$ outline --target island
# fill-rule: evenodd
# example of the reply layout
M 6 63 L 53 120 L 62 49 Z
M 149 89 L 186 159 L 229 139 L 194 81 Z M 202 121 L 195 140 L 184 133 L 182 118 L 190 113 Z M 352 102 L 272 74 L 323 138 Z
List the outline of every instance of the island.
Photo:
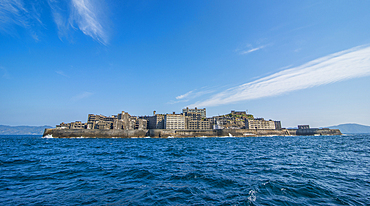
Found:
M 174 112 L 170 114 L 157 114 L 155 110 L 151 116 L 132 116 L 128 113 L 124 111 L 116 115 L 107 116 L 101 115 L 89 114 L 88 119 L 86 123 L 79 121 L 68 123 L 63 122 L 54 128 L 46 128 L 43 135 L 44 137 L 63 138 L 83 137 L 92 138 L 150 138 L 210 137 L 237 137 L 260 136 L 282 136 L 311 135 L 315 136 L 322 135 L 341 135 L 340 129 L 318 128 L 310 128 L 309 125 L 298 125 L 298 129 L 291 129 L 281 128 L 281 121 L 271 120 L 266 120 L 263 118 L 255 118 L 252 114 L 248 114 L 247 111 L 232 111 L 228 114 L 210 117 L 206 117 L 206 108 L 199 109 L 197 108 L 184 108 L 178 115 Z

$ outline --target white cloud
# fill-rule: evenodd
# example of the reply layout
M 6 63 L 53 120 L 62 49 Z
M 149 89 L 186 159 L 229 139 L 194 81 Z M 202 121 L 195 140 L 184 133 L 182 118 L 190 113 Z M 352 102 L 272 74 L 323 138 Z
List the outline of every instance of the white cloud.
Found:
M 354 78 L 370 75 L 370 46 L 366 47 L 357 47 L 329 55 L 309 62 L 300 66 L 293 68 L 284 70 L 252 82 L 246 83 L 239 86 L 233 87 L 224 91 L 214 95 L 208 99 L 203 101 L 197 102 L 188 107 L 200 107 L 221 105 L 233 103 L 241 101 L 249 100 L 278 95 L 289 92 L 308 88 Z
M 103 15 L 105 12 L 105 8 L 100 1 L 96 0 L 48 0 L 48 1 L 54 21 L 58 28 L 59 37 L 68 37 L 71 28 L 81 30 L 84 34 L 105 45 L 108 43 L 108 37 L 106 29 L 103 25 Z M 41 20 L 41 11 L 45 10 L 43 3 L 35 0 L 34 1 L 16 0 L 0 0 L 0 30 L 10 33 L 17 31 L 11 26 L 17 25 L 25 28 L 30 31 L 30 35 L 37 41 L 39 40 L 39 36 L 35 30 L 37 30 L 37 26 L 44 26 Z
M 175 101 L 171 100 L 168 104 L 174 104 L 182 102 L 187 102 L 192 99 L 199 97 L 206 94 L 212 93 L 214 92 L 213 90 L 209 90 L 201 91 L 196 92 L 197 89 L 190 91 L 182 95 L 180 95 L 176 97 L 177 101 Z
M 176 99 L 183 99 L 189 96 L 193 91 L 190 91 L 182 95 L 177 96 Z
M 68 19 L 68 15 L 67 13 L 69 10 L 68 4 L 64 3 L 59 3 L 58 0 L 48 0 L 49 5 L 51 9 L 54 21 L 56 23 L 58 30 L 58 35 L 60 39 L 63 37 L 67 37 L 68 35 L 69 26 Z
M 25 28 L 29 30 L 32 37 L 38 42 L 38 36 L 35 31 L 35 27 L 42 25 L 42 22 L 40 18 L 40 14 L 37 7 L 38 2 L 26 2 L 26 3 L 22 0 L 0 0 L 0 30 L 12 34 L 17 30 L 13 28 L 13 25 L 17 25 Z
M 67 3 L 64 1 L 52 0 L 48 0 L 50 6 L 53 14 L 54 21 L 58 28 L 58 33 L 60 38 L 64 37 L 68 37 L 69 32 L 70 28 L 75 28 L 75 24 L 84 34 L 91 37 L 101 43 L 106 45 L 108 42 L 108 36 L 102 22 L 103 21 L 100 15 L 103 9 L 105 9 L 97 5 L 97 1 L 89 0 L 71 0 Z
M 94 39 L 104 44 L 107 44 L 108 40 L 108 38 L 98 17 L 99 12 L 98 11 L 99 8 L 96 6 L 92 0 L 72 0 L 71 3 L 72 7 L 74 11 L 72 17 L 73 19 L 77 24 L 80 30 L 86 35 L 90 36 Z
M 0 1 L 0 22 L 3 23 L 12 23 L 20 25 L 26 25 L 26 22 L 23 16 L 27 11 L 24 6 L 22 0 L 4 0 Z
M 265 47 L 267 46 L 265 45 L 263 46 L 262 46 L 250 49 L 249 50 L 240 52 L 240 54 L 247 54 L 252 52 L 257 51 L 264 48 Z

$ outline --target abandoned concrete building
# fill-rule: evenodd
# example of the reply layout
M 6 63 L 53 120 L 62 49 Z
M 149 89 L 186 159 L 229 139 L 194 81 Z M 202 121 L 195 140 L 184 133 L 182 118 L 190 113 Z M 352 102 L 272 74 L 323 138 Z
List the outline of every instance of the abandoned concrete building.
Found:
M 265 118 L 258 118 L 254 119 L 250 119 L 246 120 L 245 124 L 245 128 L 248 129 L 281 129 L 281 125 L 280 121 L 266 120 L 263 119 Z
M 232 110 L 229 114 L 215 116 L 210 118 L 206 118 L 209 120 L 212 129 L 244 129 L 245 127 L 245 123 L 247 119 L 254 119 L 253 115 L 249 114 L 248 115 L 246 111 L 236 111 Z
M 138 129 L 147 129 L 147 121 L 146 119 L 142 119 L 134 116 L 129 115 L 127 112 L 122 111 L 121 113 L 117 115 L 113 115 L 109 117 L 102 115 L 89 114 L 87 123 L 83 123 L 80 121 L 73 122 L 69 123 L 60 123 L 62 124 L 56 126 L 56 128 L 61 129 L 98 129 L 102 130 L 117 129 L 125 130 Z
M 188 129 L 203 129 L 201 130 L 207 129 L 211 129 L 210 125 L 210 121 L 206 118 L 206 110 L 205 108 L 201 109 L 197 109 L 195 106 L 195 109 L 188 109 L 190 108 L 183 109 L 183 114 L 185 115 L 186 127 Z
M 206 116 L 206 108 L 201 109 L 195 108 L 193 109 L 185 108 L 181 114 L 177 114 L 174 112 L 171 114 L 157 114 L 155 110 L 152 116 L 132 116 L 128 113 L 123 111 L 116 115 L 109 116 L 90 114 L 89 113 L 87 123 L 82 123 L 81 121 L 77 121 L 69 123 L 62 122 L 61 124 L 56 126 L 57 129 L 90 129 L 107 130 L 111 129 L 120 130 L 135 130 L 158 129 L 183 129 L 196 130 L 219 129 L 281 129 L 281 125 L 280 121 L 275 121 L 271 120 L 267 121 L 262 118 L 255 119 L 252 115 L 244 111 L 236 111 L 232 110 L 230 114 L 221 115 L 208 118 Z

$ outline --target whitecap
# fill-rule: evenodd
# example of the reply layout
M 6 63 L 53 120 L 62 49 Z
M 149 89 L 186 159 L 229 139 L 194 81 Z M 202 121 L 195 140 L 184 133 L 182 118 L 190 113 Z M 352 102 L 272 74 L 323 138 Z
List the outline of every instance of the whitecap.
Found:
M 261 184 L 263 185 L 264 186 L 270 182 L 266 182 Z
M 53 134 L 48 134 L 48 135 L 41 137 L 44 138 L 55 138 L 51 135 Z
M 256 201 L 256 193 L 258 193 L 254 190 L 250 190 L 249 193 L 248 200 L 252 202 Z

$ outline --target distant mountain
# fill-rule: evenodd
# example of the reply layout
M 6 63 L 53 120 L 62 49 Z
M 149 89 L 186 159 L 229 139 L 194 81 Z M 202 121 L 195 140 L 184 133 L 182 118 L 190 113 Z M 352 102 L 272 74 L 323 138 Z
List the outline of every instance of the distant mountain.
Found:
M 356 124 L 350 123 L 352 124 L 342 124 L 335 126 L 331 126 L 327 128 L 334 129 L 338 129 L 343 133 L 370 133 L 370 126 L 360 125 L 361 124 Z
M 50 126 L 14 126 L 0 125 L 0 135 L 42 135 L 46 127 L 47 128 L 53 128 Z

